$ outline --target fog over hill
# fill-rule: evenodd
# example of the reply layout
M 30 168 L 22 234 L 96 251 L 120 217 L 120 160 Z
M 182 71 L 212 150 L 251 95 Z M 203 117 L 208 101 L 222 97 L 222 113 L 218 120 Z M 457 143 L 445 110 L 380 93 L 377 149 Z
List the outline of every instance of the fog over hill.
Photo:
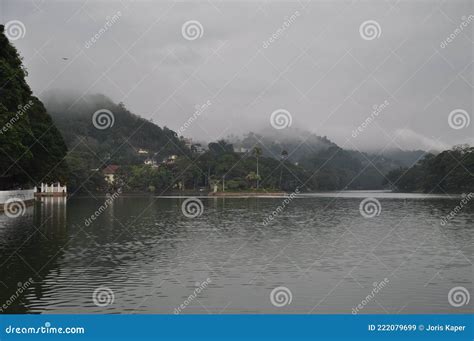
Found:
M 90 148 L 94 149 L 93 145 L 104 149 L 103 154 L 108 155 L 114 150 L 113 145 L 107 146 L 112 142 L 120 144 L 130 135 L 130 143 L 126 143 L 127 147 L 131 144 L 143 148 L 150 149 L 155 152 L 161 149 L 160 143 L 169 147 L 174 145 L 174 148 L 165 148 L 167 151 L 164 156 L 174 153 L 182 154 L 185 150 L 172 131 L 168 130 L 172 143 L 165 139 L 161 139 L 161 131 L 159 127 L 153 128 L 155 124 L 165 128 L 168 122 L 151 122 L 141 119 L 139 115 L 127 111 L 124 104 L 118 104 L 102 94 L 80 96 L 80 94 L 60 89 L 55 89 L 44 94 L 43 101 L 63 134 L 70 148 L 78 144 L 91 143 Z M 250 131 L 240 136 L 231 133 L 223 139 L 233 144 L 235 152 L 248 152 L 257 146 L 261 147 L 263 156 L 279 159 L 282 157 L 282 153 L 286 154 L 285 158 L 292 162 L 302 162 L 310 156 L 326 150 L 332 147 L 340 147 L 327 136 L 319 136 L 306 130 L 292 127 L 279 130 L 268 128 L 262 129 L 257 132 Z M 426 152 L 421 150 L 409 151 L 398 149 L 371 151 L 365 158 L 359 151 L 348 148 L 343 148 L 362 162 L 376 159 L 384 164 L 380 169 L 387 171 L 400 166 L 409 167 L 421 159 Z M 92 116 L 95 111 L 105 108 L 111 110 L 118 126 L 126 129 L 121 131 L 121 136 L 115 136 L 116 130 L 112 130 L 112 134 L 105 134 L 94 128 Z M 201 138 L 194 141 L 199 142 L 206 148 L 211 141 Z M 133 126 L 136 130 L 140 125 L 144 125 L 140 130 L 151 127 L 151 130 L 134 132 Z M 132 150 L 128 148 L 126 153 L 133 154 Z M 189 137 L 184 130 L 184 137 Z M 134 117 L 133 122 L 129 120 Z M 155 143 L 150 142 L 155 139 Z M 113 158 L 117 161 L 121 159 Z
M 183 2 L 88 2 L 81 7 L 53 1 L 43 2 L 3 0 L 3 21 L 20 20 L 28 30 L 26 36 L 14 42 L 24 59 L 29 81 L 36 96 L 42 98 L 45 90 L 72 88 L 78 95 L 103 93 L 117 103 L 122 102 L 134 113 L 176 130 L 193 114 L 195 107 L 209 100 L 212 104 L 186 131 L 186 135 L 209 142 L 233 134 L 241 136 L 248 132 L 271 128 L 270 119 L 274 110 L 285 109 L 292 115 L 292 126 L 329 138 L 343 148 L 365 151 L 392 150 L 443 150 L 457 144 L 473 142 L 472 126 L 460 130 L 452 129 L 448 123 L 449 113 L 460 108 L 472 116 L 472 29 L 466 29 L 447 45 L 439 47 L 472 9 L 472 1 L 407 1 L 394 4 L 384 1 L 353 2 L 349 1 L 292 1 L 265 3 L 215 1 Z M 203 30 L 199 39 L 189 40 L 182 36 L 182 24 L 191 19 L 199 20 Z M 380 28 L 377 39 L 365 40 L 360 34 L 360 24 L 370 19 L 377 21 Z M 119 12 L 118 19 L 91 45 L 90 40 L 103 26 L 107 19 Z M 373 107 L 387 104 L 355 139 L 351 133 L 373 116 Z M 292 16 L 291 25 L 281 33 L 278 29 Z M 268 42 L 276 31 L 278 39 Z

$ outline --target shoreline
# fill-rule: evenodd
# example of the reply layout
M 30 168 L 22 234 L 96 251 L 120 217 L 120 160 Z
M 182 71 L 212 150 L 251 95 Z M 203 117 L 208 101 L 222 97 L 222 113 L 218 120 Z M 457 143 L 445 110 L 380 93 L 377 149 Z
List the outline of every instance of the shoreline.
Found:
M 284 196 L 288 193 L 284 192 L 211 192 L 207 194 L 207 196 L 212 197 L 279 197 Z
M 381 199 L 455 199 L 464 197 L 462 193 L 452 193 L 446 194 L 434 193 L 400 192 L 381 190 L 349 190 L 347 191 L 332 191 L 310 192 L 302 192 L 297 194 L 294 198 L 301 199 L 305 198 L 336 197 L 343 199 L 348 198 L 360 198 L 373 197 Z M 288 196 L 291 193 L 285 192 L 231 192 L 204 192 L 187 191 L 183 192 L 169 192 L 160 194 L 145 192 L 122 192 L 120 197 L 145 197 L 168 198 L 187 198 L 191 197 L 206 198 L 257 198 L 261 197 L 272 198 L 279 198 Z M 76 194 L 67 197 L 70 198 L 89 198 L 91 195 L 83 194 Z M 98 197 L 105 197 L 107 193 L 93 193 Z

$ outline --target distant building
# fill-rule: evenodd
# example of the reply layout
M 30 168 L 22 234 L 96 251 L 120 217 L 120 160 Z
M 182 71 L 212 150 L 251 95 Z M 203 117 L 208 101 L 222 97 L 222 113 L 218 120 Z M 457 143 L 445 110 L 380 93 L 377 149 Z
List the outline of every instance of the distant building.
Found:
M 153 167 L 154 168 L 158 168 L 159 166 L 155 159 L 148 158 L 144 160 L 144 164 L 147 165 L 149 165 Z
M 193 144 L 192 141 L 192 139 L 190 138 L 183 138 L 183 141 L 186 147 L 191 148 Z
M 163 161 L 163 163 L 168 164 L 174 164 L 178 157 L 177 155 L 170 155 L 167 159 Z
M 248 153 L 250 150 L 248 148 L 240 147 L 235 147 L 234 150 L 234 152 L 239 153 Z
M 117 165 L 109 165 L 103 169 L 102 172 L 106 181 L 110 184 L 113 184 L 115 180 L 115 177 L 116 173 L 120 167 Z
M 200 143 L 196 143 L 191 146 L 191 150 L 194 152 L 198 154 L 202 154 L 206 151 L 205 150 Z

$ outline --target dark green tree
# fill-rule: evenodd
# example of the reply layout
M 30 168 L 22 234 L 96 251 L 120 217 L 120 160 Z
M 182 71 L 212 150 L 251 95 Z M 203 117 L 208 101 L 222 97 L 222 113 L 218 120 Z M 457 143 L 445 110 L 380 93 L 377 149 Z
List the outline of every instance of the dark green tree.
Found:
M 21 59 L 17 51 L 9 42 L 4 33 L 4 27 L 0 24 L 0 160 L 0 184 L 3 188 L 14 187 L 30 187 L 42 181 L 49 182 L 60 180 L 64 183 L 68 180 L 69 172 L 65 159 L 67 149 L 63 139 L 41 102 L 36 97 L 32 96 L 32 92 L 25 80 L 27 73 L 22 64 Z

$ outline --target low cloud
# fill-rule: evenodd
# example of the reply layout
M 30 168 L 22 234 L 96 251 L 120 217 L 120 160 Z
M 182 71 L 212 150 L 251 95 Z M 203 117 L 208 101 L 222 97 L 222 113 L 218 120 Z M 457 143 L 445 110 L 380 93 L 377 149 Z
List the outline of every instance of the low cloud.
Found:
M 413 146 L 417 146 L 416 149 L 439 151 L 449 149 L 451 146 L 439 140 L 438 140 L 424 136 L 412 130 L 405 128 L 401 129 L 397 129 L 394 134 L 396 138 L 398 144 L 405 149 L 413 149 Z

